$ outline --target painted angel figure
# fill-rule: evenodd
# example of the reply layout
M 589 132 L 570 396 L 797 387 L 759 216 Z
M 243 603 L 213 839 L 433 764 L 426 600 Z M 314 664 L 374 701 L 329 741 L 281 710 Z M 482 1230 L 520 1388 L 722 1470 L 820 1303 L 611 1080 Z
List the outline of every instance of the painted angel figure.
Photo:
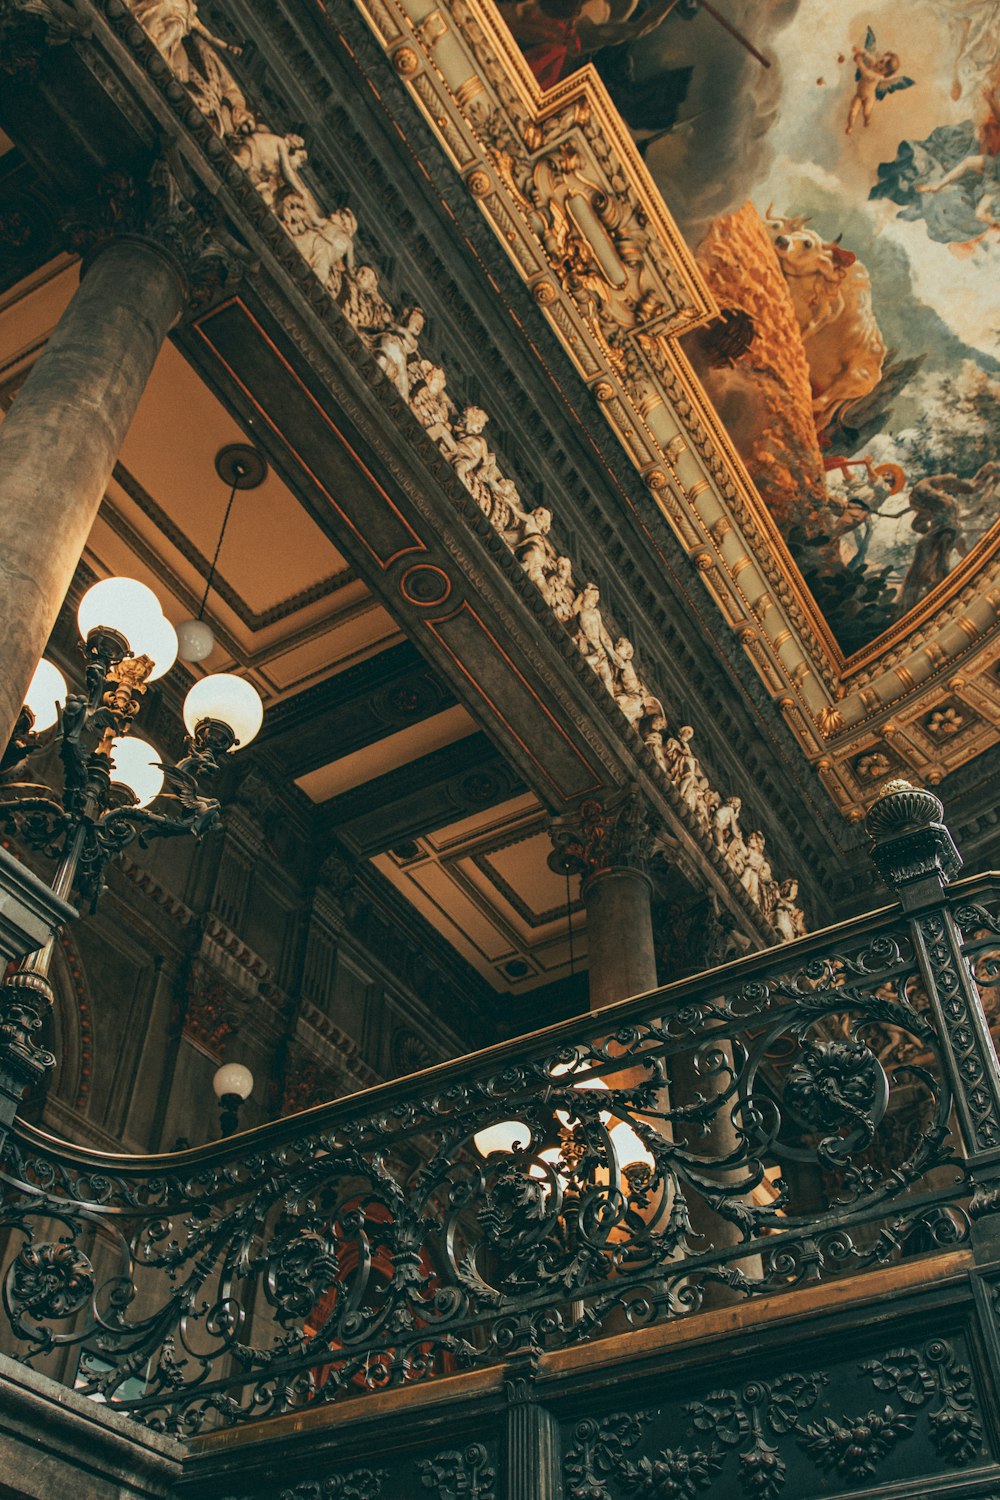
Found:
M 885 99 L 892 93 L 912 87 L 916 81 L 900 73 L 900 59 L 896 53 L 889 51 L 878 53 L 874 30 L 868 25 L 864 46 L 854 48 L 856 90 L 849 107 L 845 134 L 850 135 L 860 112 L 865 127 L 870 124 L 875 104 Z

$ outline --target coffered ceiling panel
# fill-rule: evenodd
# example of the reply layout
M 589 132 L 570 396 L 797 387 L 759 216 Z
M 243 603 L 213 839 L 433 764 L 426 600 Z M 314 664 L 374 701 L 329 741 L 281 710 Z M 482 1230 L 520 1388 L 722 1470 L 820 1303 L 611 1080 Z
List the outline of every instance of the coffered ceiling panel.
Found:
M 214 457 L 226 444 L 247 442 L 245 435 L 176 349 L 167 343 L 162 350 L 119 457 L 124 481 L 139 512 L 147 512 L 139 527 L 148 534 L 156 528 L 187 555 L 212 560 L 227 507 L 228 487 L 215 472 Z M 256 629 L 336 587 L 348 568 L 344 558 L 320 530 L 272 469 L 258 488 L 237 491 L 219 560 L 220 592 L 228 593 Z
M 405 848 L 377 856 L 372 862 L 438 931 L 501 992 L 519 993 L 564 977 L 586 965 L 586 946 L 583 912 L 574 887 L 568 924 L 566 882 L 548 869 L 547 858 L 551 850 L 546 817 L 533 795 L 526 794 L 485 812 L 458 821 L 413 841 Z
M 321 803 L 444 747 L 474 732 L 476 726 L 464 708 L 456 705 L 438 714 L 389 735 L 316 769 L 297 779 L 297 784 L 314 802 Z

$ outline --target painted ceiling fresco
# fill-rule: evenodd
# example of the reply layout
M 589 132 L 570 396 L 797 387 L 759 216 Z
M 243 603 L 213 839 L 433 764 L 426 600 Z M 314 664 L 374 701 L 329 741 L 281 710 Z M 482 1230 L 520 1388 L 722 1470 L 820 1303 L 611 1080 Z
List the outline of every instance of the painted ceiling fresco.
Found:
M 517 0 L 499 7 L 539 81 L 548 86 L 589 60 L 599 69 L 722 310 L 722 318 L 689 341 L 689 353 L 845 656 L 863 647 L 993 547 L 1000 513 L 1000 0 L 880 0 L 859 9 L 813 0 Z

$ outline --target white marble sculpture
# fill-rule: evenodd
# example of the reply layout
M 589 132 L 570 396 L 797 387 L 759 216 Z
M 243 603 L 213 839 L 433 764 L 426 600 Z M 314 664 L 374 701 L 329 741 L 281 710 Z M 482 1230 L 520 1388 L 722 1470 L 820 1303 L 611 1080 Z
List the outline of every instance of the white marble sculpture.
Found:
M 795 904 L 798 894 L 798 881 L 792 877 L 780 883 L 772 917 L 773 923 L 783 940 L 790 941 L 806 934 L 804 912 Z
M 409 363 L 419 355 L 419 337 L 424 328 L 425 316 L 422 309 L 417 306 L 405 309 L 399 321 L 371 332 L 371 345 L 377 364 L 405 401 L 409 402 L 410 388 Z
M 446 393 L 446 372 L 428 359 L 419 359 L 412 362 L 409 368 L 409 402 L 411 410 L 432 439 L 445 449 L 453 448 L 455 442 L 453 429 L 454 407 Z
M 201 112 L 206 115 L 217 134 L 226 139 L 246 128 L 252 128 L 254 117 L 241 87 L 220 55 L 241 56 L 242 48 L 224 41 L 209 30 L 200 20 L 194 0 L 130 0 L 133 13 L 170 66 L 178 80 L 188 88 Z
M 364 264 L 357 267 L 353 273 L 345 273 L 341 290 L 341 303 L 345 315 L 365 342 L 370 345 L 373 335 L 390 324 L 392 320 L 391 308 L 379 291 L 377 273 L 371 265 Z
M 598 585 L 588 581 L 573 603 L 573 616 L 577 622 L 574 636 L 575 642 L 588 664 L 598 676 L 608 692 L 614 695 L 614 684 L 611 666 L 611 655 L 613 644 L 605 627 L 599 606 L 600 594 Z
M 453 466 L 458 477 L 473 497 L 485 515 L 489 516 L 492 509 L 492 486 L 500 477 L 495 456 L 482 434 L 489 419 L 488 415 L 481 407 L 469 406 L 464 411 L 455 429 L 455 445 L 446 455 Z
M 493 526 L 502 535 L 509 545 L 510 529 L 516 518 L 523 515 L 521 498 L 516 483 L 508 477 L 500 476 L 491 484 L 492 500 L 489 518 Z
M 276 134 L 260 123 L 239 133 L 232 152 L 238 165 L 242 167 L 268 206 L 277 213 L 284 198 L 294 192 L 307 202 L 311 201 L 311 196 L 299 173 L 309 159 L 304 139 L 296 133 Z
M 572 618 L 576 589 L 571 560 L 563 555 L 559 555 L 556 559 L 554 570 L 546 576 L 543 594 L 556 619 L 563 623 L 568 623 Z
M 311 196 L 291 191 L 282 200 L 279 213 L 282 222 L 320 281 L 334 298 L 340 293 L 344 271 L 354 271 L 354 237 L 357 231 L 357 221 L 351 209 L 343 208 L 325 216 L 320 214 Z
M 613 676 L 613 693 L 620 710 L 631 725 L 636 726 L 646 712 L 651 696 L 639 677 L 634 664 L 634 646 L 629 638 L 622 636 L 612 646 L 610 654 Z
M 551 511 L 540 505 L 530 512 L 516 511 L 514 517 L 516 524 L 505 532 L 505 539 L 531 580 L 544 595 L 548 578 L 555 566 L 557 559 L 555 549 L 549 538 L 553 519 Z
M 748 835 L 745 846 L 745 857 L 740 879 L 741 884 L 755 904 L 763 906 L 763 893 L 762 876 L 769 868 L 764 854 L 765 840 L 763 833 L 759 830 L 754 830 Z

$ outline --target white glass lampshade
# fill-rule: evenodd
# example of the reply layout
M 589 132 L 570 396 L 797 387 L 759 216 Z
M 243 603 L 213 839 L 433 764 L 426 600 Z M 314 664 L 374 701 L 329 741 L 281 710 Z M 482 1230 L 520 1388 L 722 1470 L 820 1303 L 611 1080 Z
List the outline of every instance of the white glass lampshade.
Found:
M 161 614 L 155 626 L 150 625 L 150 633 L 147 639 L 153 638 L 154 644 L 153 650 L 147 643 L 144 653 L 152 658 L 154 665 L 149 674 L 146 682 L 152 682 L 160 678 L 173 666 L 178 654 L 178 636 L 172 624 Z
M 617 1161 L 619 1171 L 623 1171 L 629 1165 L 642 1163 L 652 1169 L 656 1166 L 653 1156 L 633 1128 L 626 1121 L 620 1121 L 609 1133 Z
M 245 1101 L 250 1095 L 254 1085 L 254 1079 L 250 1070 L 239 1063 L 229 1063 L 221 1066 L 213 1075 L 213 1088 L 217 1098 L 221 1099 L 232 1094 Z
M 495 1152 L 511 1152 L 517 1147 L 527 1146 L 531 1135 L 530 1128 L 522 1122 L 509 1119 L 487 1127 L 474 1135 L 475 1147 L 484 1158 Z
M 163 786 L 164 774 L 159 764 L 159 752 L 145 740 L 131 736 L 113 739 L 111 750 L 111 781 L 125 786 L 133 793 L 139 806 L 145 806 L 158 795 Z
M 59 708 L 64 704 L 67 693 L 67 684 L 61 671 L 44 657 L 38 663 L 25 696 L 25 706 L 33 713 L 35 731 L 40 733 L 52 727 L 57 721 Z
M 154 592 L 139 581 L 128 578 L 111 578 L 96 583 L 83 596 L 78 611 L 78 625 L 82 638 L 86 641 L 91 631 L 101 627 L 114 630 L 125 637 L 134 656 L 145 654 L 157 661 L 157 650 L 163 651 L 163 612 Z
M 183 661 L 198 662 L 205 660 L 214 649 L 215 639 L 212 629 L 205 620 L 190 618 L 181 621 L 177 626 L 178 654 Z
M 183 705 L 183 719 L 189 734 L 194 735 L 198 724 L 206 720 L 214 720 L 225 724 L 233 731 L 237 745 L 246 745 L 255 738 L 263 721 L 263 704 L 255 688 L 245 680 L 229 673 L 215 673 L 200 679 L 189 691 Z

